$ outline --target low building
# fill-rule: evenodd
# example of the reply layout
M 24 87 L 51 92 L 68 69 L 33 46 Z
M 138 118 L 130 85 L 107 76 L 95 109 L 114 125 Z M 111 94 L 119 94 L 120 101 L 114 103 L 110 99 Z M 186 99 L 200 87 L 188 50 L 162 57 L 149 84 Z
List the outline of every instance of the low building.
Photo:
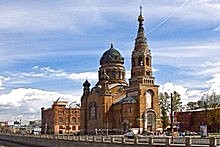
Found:
M 194 110 L 190 110 L 183 112 L 176 112 L 175 115 L 176 121 L 178 122 L 178 126 L 181 131 L 199 132 L 200 132 L 200 126 L 207 125 L 207 131 L 210 132 L 219 132 L 220 130 L 220 107 L 215 107 L 217 108 L 198 109 Z
M 71 108 L 70 105 L 68 108 L 67 106 L 67 102 L 65 101 L 55 101 L 52 106 L 52 107 L 47 109 L 43 108 L 41 108 L 42 121 L 41 130 L 42 134 L 72 134 L 78 132 L 79 132 L 80 128 L 80 108 L 76 106 L 76 107 Z
M 30 133 L 35 134 L 40 134 L 41 132 L 41 120 L 36 120 L 32 121 L 29 121 L 29 129 Z

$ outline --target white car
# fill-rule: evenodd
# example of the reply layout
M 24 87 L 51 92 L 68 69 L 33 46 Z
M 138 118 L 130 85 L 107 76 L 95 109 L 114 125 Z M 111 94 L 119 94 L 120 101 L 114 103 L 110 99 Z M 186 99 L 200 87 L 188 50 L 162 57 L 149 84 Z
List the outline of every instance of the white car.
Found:
M 130 138 L 134 138 L 135 134 L 131 131 L 130 131 L 126 133 L 125 132 L 124 137 Z

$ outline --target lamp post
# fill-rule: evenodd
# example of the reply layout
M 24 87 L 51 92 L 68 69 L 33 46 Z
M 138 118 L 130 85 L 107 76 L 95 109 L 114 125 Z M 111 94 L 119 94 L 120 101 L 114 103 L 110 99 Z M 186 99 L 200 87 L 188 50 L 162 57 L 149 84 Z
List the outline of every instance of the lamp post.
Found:
M 106 128 L 107 126 L 106 132 L 107 137 L 108 135 L 108 111 L 107 113 L 107 121 Z
M 46 135 L 47 133 L 47 122 L 45 125 L 45 131 L 44 131 Z

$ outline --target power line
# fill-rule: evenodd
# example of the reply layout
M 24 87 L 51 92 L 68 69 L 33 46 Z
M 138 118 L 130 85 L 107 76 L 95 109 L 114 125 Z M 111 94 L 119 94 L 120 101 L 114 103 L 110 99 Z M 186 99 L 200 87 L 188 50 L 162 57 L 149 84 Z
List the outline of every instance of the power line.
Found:
M 169 17 L 167 17 L 158 24 L 148 31 L 146 34 L 147 36 L 149 34 L 164 24 L 173 16 L 181 9 L 184 7 L 189 0 L 185 0 L 178 8 L 169 15 L 167 16 Z

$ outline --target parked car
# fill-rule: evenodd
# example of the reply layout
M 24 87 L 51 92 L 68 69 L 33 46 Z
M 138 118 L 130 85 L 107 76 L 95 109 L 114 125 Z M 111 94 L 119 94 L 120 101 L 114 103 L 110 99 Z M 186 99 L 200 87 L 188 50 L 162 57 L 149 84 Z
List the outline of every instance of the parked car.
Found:
M 134 132 L 130 131 L 126 133 L 125 132 L 124 137 L 130 138 L 134 138 L 135 135 Z
M 153 135 L 153 132 L 143 132 L 143 134 L 141 135 L 145 136 L 149 136 Z
M 80 134 L 80 132 L 74 132 L 74 136 L 79 136 Z

